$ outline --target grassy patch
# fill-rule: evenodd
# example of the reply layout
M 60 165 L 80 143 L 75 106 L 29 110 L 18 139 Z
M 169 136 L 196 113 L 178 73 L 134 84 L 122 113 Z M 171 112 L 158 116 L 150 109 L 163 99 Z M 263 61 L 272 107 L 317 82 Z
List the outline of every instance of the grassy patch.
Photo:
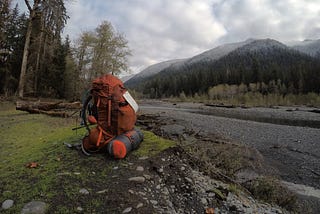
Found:
M 141 145 L 139 149 L 133 152 L 134 155 L 139 157 L 143 156 L 147 156 L 151 157 L 168 148 L 176 145 L 176 143 L 170 140 L 164 139 L 160 137 L 149 131 L 144 131 L 144 140 Z
M 235 173 L 242 169 L 252 169 L 256 171 L 260 171 L 263 167 L 263 158 L 261 154 L 256 150 L 240 144 L 232 143 L 215 143 L 209 144 L 206 142 L 200 142 L 190 146 L 189 151 L 193 156 L 197 157 L 201 157 L 201 161 L 204 163 L 206 168 L 207 168 L 208 172 L 213 171 L 219 171 L 226 175 L 230 177 L 234 177 Z
M 274 178 L 270 177 L 261 177 L 259 178 L 254 180 L 246 185 L 246 186 L 253 195 L 257 198 L 263 201 L 274 204 L 277 204 L 285 208 L 290 211 L 296 211 L 297 207 L 296 201 L 297 199 L 295 195 L 286 188 L 282 186 L 278 180 Z
M 9 103 L 4 104 L 0 104 L 0 174 L 0 204 L 7 199 L 14 199 L 14 206 L 7 210 L 1 210 L 2 213 L 19 213 L 24 205 L 33 200 L 39 200 L 48 203 L 48 213 L 78 213 L 77 208 L 81 207 L 84 213 L 99 213 L 108 211 L 118 212 L 117 205 L 114 201 L 114 195 L 121 194 L 127 194 L 127 190 L 121 192 L 113 187 L 120 182 L 117 176 L 117 170 L 112 170 L 115 166 L 119 167 L 128 166 L 128 159 L 119 160 L 115 160 L 103 154 L 93 155 L 88 157 L 83 155 L 80 151 L 69 149 L 63 143 L 76 143 L 80 142 L 85 133 L 84 129 L 76 131 L 70 130 L 75 126 L 77 121 L 74 119 L 53 118 L 45 115 L 34 115 L 14 110 L 14 105 Z M 156 136 L 150 132 L 144 132 L 145 138 L 139 149 L 133 152 L 133 156 L 151 156 L 173 145 L 172 141 L 165 140 Z M 39 165 L 35 168 L 29 168 L 25 165 L 31 162 L 35 162 Z M 91 194 L 85 195 L 78 193 L 81 188 L 87 189 Z M 96 193 L 107 189 L 106 193 Z M 125 173 L 130 173 L 130 171 L 125 171 Z

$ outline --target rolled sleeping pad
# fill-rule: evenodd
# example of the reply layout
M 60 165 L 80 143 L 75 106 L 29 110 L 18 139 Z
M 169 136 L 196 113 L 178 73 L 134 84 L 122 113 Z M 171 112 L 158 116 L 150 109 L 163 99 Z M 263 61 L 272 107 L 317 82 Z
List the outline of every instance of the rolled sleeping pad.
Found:
M 119 135 L 110 141 L 107 145 L 107 152 L 112 156 L 116 158 L 122 159 L 123 158 L 131 151 L 135 149 L 140 145 L 143 140 L 143 134 L 140 130 L 136 129 L 131 130 L 133 131 L 129 131 Z

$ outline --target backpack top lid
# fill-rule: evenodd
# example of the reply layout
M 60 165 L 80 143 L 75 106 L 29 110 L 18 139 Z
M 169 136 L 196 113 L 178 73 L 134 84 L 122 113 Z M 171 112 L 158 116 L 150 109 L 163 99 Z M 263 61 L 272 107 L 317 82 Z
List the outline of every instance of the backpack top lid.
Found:
M 122 89 L 125 89 L 124 86 L 123 82 L 115 76 L 114 76 L 111 74 L 107 74 L 103 76 L 97 78 L 92 81 L 92 91 L 94 95 L 103 96 L 101 97 L 106 97 L 110 96 L 111 93 L 113 93 L 113 89 L 117 86 L 118 86 Z

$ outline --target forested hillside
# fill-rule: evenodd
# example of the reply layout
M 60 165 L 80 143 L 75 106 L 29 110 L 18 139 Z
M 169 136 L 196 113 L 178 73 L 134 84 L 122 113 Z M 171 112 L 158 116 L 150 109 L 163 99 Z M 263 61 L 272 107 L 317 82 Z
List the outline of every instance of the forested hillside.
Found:
M 259 92 L 263 94 L 274 93 L 278 93 L 283 95 L 313 92 L 320 93 L 320 63 L 318 59 L 290 48 L 279 42 L 269 39 L 263 40 L 253 40 L 249 43 L 242 46 L 216 60 L 205 59 L 192 63 L 185 62 L 182 66 L 177 67 L 169 66 L 157 74 L 142 82 L 131 87 L 153 98 L 178 96 L 182 93 L 188 96 L 192 96 L 196 94 L 208 94 L 211 89 L 216 86 L 225 84 L 233 87 L 234 92 L 229 92 L 236 94 L 239 90 Z

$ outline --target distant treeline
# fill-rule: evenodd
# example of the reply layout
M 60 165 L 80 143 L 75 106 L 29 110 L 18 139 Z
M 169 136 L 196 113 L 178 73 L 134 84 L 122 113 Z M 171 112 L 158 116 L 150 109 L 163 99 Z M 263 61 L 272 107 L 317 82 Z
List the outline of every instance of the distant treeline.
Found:
M 187 96 L 192 96 L 196 94 L 208 94 L 210 95 L 214 86 L 226 84 L 234 88 L 231 93 L 236 93 L 235 86 L 238 86 L 238 90 L 243 90 L 259 92 L 264 95 L 271 93 L 276 93 L 284 95 L 289 94 L 295 94 L 313 92 L 320 93 L 320 60 L 296 51 L 282 48 L 273 48 L 272 50 L 266 51 L 247 52 L 235 51 L 227 55 L 216 61 L 204 61 L 193 64 L 186 64 L 180 67 L 168 67 L 168 68 L 133 88 L 151 98 L 160 98 L 174 96 L 179 96 L 182 92 Z

